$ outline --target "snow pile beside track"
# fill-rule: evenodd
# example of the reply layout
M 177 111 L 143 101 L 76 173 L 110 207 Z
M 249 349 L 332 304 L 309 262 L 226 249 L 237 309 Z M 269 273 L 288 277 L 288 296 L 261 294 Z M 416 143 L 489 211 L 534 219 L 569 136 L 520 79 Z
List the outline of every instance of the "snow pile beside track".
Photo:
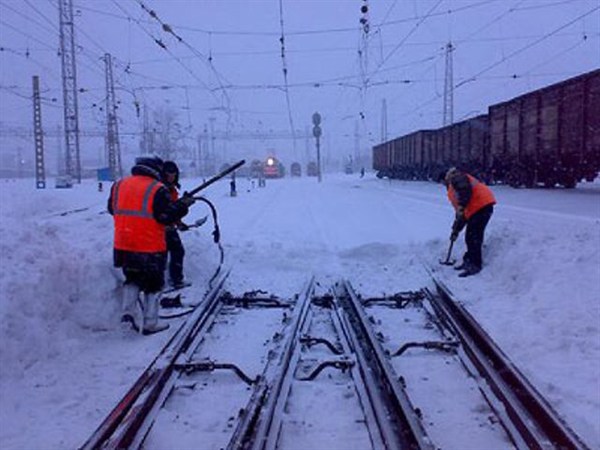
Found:
M 20 376 L 28 366 L 73 351 L 71 347 L 92 330 L 103 329 L 114 322 L 114 295 L 115 279 L 105 261 L 111 257 L 110 243 L 112 236 L 105 223 L 111 216 L 97 214 L 106 197 L 98 195 L 98 204 L 85 211 L 61 216 L 60 212 L 67 212 L 81 206 L 82 194 L 86 197 L 89 193 L 79 192 L 75 197 L 64 192 L 37 191 L 28 183 L 19 182 L 18 189 L 2 189 L 2 219 L 0 223 L 0 251 L 2 255 L 2 269 L 0 273 L 0 291 L 2 298 L 0 305 L 0 337 L 3 347 L 0 357 L 0 375 Z M 11 202 L 6 198 L 12 196 Z

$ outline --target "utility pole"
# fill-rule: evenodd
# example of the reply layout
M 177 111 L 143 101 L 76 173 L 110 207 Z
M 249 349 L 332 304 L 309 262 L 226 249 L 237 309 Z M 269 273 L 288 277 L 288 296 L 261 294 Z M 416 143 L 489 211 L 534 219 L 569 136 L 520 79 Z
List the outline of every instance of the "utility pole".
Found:
M 322 134 L 322 130 L 320 126 L 321 121 L 321 117 L 319 113 L 315 112 L 312 116 L 313 128 L 313 135 L 316 139 L 317 160 L 318 182 L 321 183 L 322 179 L 321 154 L 320 156 L 320 138 Z
M 443 126 L 450 125 L 453 123 L 453 73 L 452 52 L 454 48 L 450 41 L 446 46 L 445 76 L 444 93 L 443 118 Z
M 210 153 L 211 171 L 210 175 L 212 175 L 212 171 L 216 171 L 216 162 L 215 141 L 216 139 L 214 125 L 215 121 L 215 117 L 209 117 L 210 125 L 210 138 L 211 144 Z
M 381 142 L 386 142 L 387 140 L 387 132 L 388 134 L 387 125 L 387 106 L 386 99 L 382 99 L 382 112 L 381 133 Z
M 359 165 L 363 163 L 361 162 L 360 157 L 360 138 L 359 125 L 358 121 L 355 121 L 354 134 L 354 144 L 355 142 L 354 149 L 354 159 Z
M 146 154 L 150 153 L 149 148 L 149 131 L 148 114 L 146 105 L 144 103 L 143 112 L 142 137 L 142 140 L 140 145 L 142 154 Z
M 60 47 L 62 67 L 63 103 L 66 151 L 65 149 L 66 163 L 66 174 L 77 179 L 81 184 L 81 170 L 78 116 L 77 87 L 76 74 L 75 47 L 73 5 L 72 0 L 58 0 L 59 8 L 60 36 Z
M 112 59 L 110 54 L 106 53 L 104 57 L 105 67 L 106 91 L 107 134 L 108 158 L 111 175 L 113 181 L 122 177 L 121 155 L 118 128 L 118 123 L 116 111 L 117 110 L 112 67 Z
M 197 177 L 201 176 L 202 174 L 201 166 L 202 162 L 202 144 L 203 146 L 202 134 L 199 133 L 197 136 L 197 151 L 194 151 L 194 155 L 195 175 Z
M 39 77 L 34 75 L 32 79 L 33 85 L 33 104 L 34 126 L 35 155 L 36 169 L 36 189 L 45 189 L 46 185 L 45 176 L 44 155 L 43 136 L 40 95 L 39 84 Z
M 202 163 L 202 167 L 203 169 L 201 174 L 203 177 L 208 175 L 208 167 L 209 145 L 209 140 L 208 129 L 206 123 L 204 125 L 203 132 L 204 136 L 203 145 L 203 150 L 202 157 L 203 155 Z

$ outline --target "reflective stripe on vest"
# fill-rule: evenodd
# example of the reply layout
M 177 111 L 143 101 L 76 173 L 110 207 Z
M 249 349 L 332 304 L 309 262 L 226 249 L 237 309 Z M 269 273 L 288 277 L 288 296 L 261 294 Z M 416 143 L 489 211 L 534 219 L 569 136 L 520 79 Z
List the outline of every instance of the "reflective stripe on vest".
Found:
M 119 193 L 120 185 L 123 180 L 119 180 L 115 186 L 113 197 L 113 210 L 115 215 L 135 216 L 140 217 L 149 218 L 153 218 L 153 214 L 149 207 L 150 203 L 150 197 L 154 188 L 159 182 L 155 180 L 149 185 L 144 194 L 141 210 L 121 209 L 118 208 Z

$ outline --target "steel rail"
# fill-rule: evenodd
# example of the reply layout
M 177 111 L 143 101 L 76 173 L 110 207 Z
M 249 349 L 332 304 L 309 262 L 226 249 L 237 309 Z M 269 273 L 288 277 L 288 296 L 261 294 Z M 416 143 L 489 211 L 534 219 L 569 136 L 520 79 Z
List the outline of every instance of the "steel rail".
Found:
M 344 280 L 336 284 L 336 296 L 346 315 L 345 319 L 352 330 L 349 336 L 355 349 L 358 362 L 363 374 L 370 399 L 375 409 L 381 433 L 385 440 L 385 448 L 394 449 L 433 449 L 434 447 L 426 433 L 416 412 L 403 388 L 397 380 L 396 375 L 377 339 L 371 327 L 358 297 L 348 281 Z
M 430 273 L 436 286 L 437 295 L 427 290 L 428 297 L 437 314 L 442 316 L 445 323 L 449 325 L 461 343 L 464 351 L 479 374 L 486 382 L 493 393 L 501 403 L 502 410 L 498 417 L 508 417 L 511 423 L 502 425 L 516 442 L 525 442 L 526 448 L 535 450 L 550 449 L 589 449 L 586 445 L 562 420 L 557 413 L 503 352 L 470 314 L 456 300 L 448 288 L 439 280 Z M 492 408 L 498 409 L 497 405 L 491 404 Z
M 177 358 L 189 349 L 196 335 L 216 308 L 223 285 L 230 272 L 226 271 L 190 316 L 172 336 L 159 354 L 87 441 L 80 448 L 84 450 L 107 449 L 125 449 L 138 448 L 141 444 L 153 421 L 152 412 L 161 406 L 169 392 L 176 374 L 174 365 Z
M 273 430 L 277 429 L 292 382 L 292 378 L 298 363 L 299 354 L 296 350 L 299 345 L 299 337 L 309 322 L 308 318 L 310 313 L 311 297 L 314 291 L 315 281 L 313 276 L 309 281 L 298 297 L 289 329 L 286 342 L 275 364 L 267 364 L 259 382 L 253 393 L 241 419 L 238 423 L 226 450 L 252 449 L 256 450 L 275 447 L 277 436 L 273 436 Z
M 385 438 L 379 431 L 380 429 L 377 417 L 377 411 L 370 398 L 366 384 L 367 382 L 364 377 L 364 372 L 359 364 L 355 364 L 350 368 L 350 372 L 355 384 L 355 388 L 365 416 L 365 421 L 370 437 L 372 445 L 374 449 L 381 449 L 385 448 L 384 443 Z M 338 334 L 343 350 L 346 355 L 352 354 L 357 360 L 355 346 L 350 336 L 351 331 L 346 321 L 337 299 L 333 301 L 335 307 L 333 311 L 332 318 L 334 328 Z

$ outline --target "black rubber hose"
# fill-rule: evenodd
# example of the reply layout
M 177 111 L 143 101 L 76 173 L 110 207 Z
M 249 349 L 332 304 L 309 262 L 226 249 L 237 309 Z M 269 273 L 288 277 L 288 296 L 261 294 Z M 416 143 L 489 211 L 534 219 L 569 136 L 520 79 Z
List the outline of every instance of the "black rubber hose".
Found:
M 194 200 L 203 202 L 207 204 L 211 211 L 212 216 L 214 225 L 213 236 L 213 240 L 218 246 L 220 254 L 220 259 L 219 264 L 215 272 L 209 281 L 209 289 L 212 289 L 212 285 L 216 278 L 217 278 L 221 271 L 224 260 L 224 251 L 222 246 L 220 242 L 220 230 L 218 222 L 218 216 L 216 208 L 213 203 L 203 197 L 199 196 L 194 198 Z

